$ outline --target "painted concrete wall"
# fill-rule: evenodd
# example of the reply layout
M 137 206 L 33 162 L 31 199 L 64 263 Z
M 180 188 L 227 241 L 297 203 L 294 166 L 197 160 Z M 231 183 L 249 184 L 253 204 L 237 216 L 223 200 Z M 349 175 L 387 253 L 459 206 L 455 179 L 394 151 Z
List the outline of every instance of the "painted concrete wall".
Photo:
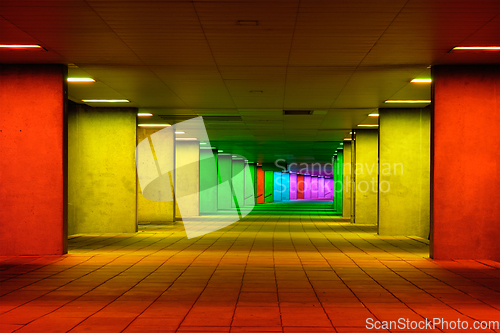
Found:
M 296 200 L 297 198 L 297 174 L 290 174 L 289 177 L 289 196 L 290 200 Z
M 107 233 L 137 232 L 136 206 L 136 172 L 135 159 L 136 137 L 136 118 L 137 108 L 94 108 L 83 105 L 75 105 L 69 108 L 68 127 L 69 138 L 68 143 L 69 150 L 68 161 L 68 218 L 69 234 L 88 233 Z
M 245 171 L 244 182 L 245 182 L 244 186 L 244 190 L 245 200 L 244 205 L 252 207 L 255 205 L 256 181 L 255 176 L 256 178 L 256 165 L 253 163 L 245 163 Z
M 256 198 L 256 202 L 257 204 L 261 204 L 265 203 L 265 171 L 263 171 L 262 166 L 257 166 L 256 169 L 257 169 L 256 176 L 256 191 L 257 195 Z
M 274 202 L 278 202 L 282 201 L 282 172 L 280 171 L 274 171 L 273 174 L 273 200 Z
M 176 210 L 176 217 L 188 217 L 199 216 L 199 193 L 200 185 L 199 178 L 200 174 L 199 163 L 199 141 L 176 141 L 175 146 L 175 188 Z
M 378 174 L 378 130 L 357 130 L 356 138 L 355 142 L 356 146 L 356 165 L 355 169 L 356 175 L 355 194 L 355 224 L 377 224 L 377 192 L 378 188 L 377 184 Z
M 334 171 L 335 178 L 334 176 L 335 181 L 334 185 L 335 197 L 335 210 L 339 213 L 343 213 L 343 150 L 338 150 L 338 154 L 334 164 L 335 172 Z
M 434 119 L 433 124 L 433 218 L 431 236 L 431 256 L 436 259 L 489 259 L 500 261 L 500 226 L 499 222 L 500 210 L 499 190 L 500 186 L 500 124 L 499 120 L 500 110 L 500 68 L 497 64 L 490 66 L 433 66 Z
M 67 148 L 65 126 L 67 120 L 65 108 L 67 67 L 60 65 L 13 65 L 1 64 L 0 69 L 0 147 L 2 154 L 0 166 L 0 255 L 8 256 L 25 255 L 59 255 L 67 252 L 67 214 L 66 210 L 67 198 L 66 188 Z
M 264 171 L 265 190 L 264 199 L 265 203 L 269 203 L 273 202 L 274 186 L 274 176 L 273 171 Z
M 297 175 L 297 199 L 304 199 L 305 185 L 305 179 L 304 181 L 305 176 L 303 175 Z
M 233 210 L 233 202 L 231 186 L 232 166 L 232 156 L 225 154 L 219 154 L 217 158 L 218 160 L 218 176 L 219 180 L 218 193 L 218 209 L 227 210 Z
M 379 109 L 380 118 L 379 159 L 380 170 L 379 175 L 379 206 L 378 231 L 380 235 L 410 236 L 429 237 L 430 225 L 430 108 L 420 109 Z
M 352 164 L 351 163 L 351 159 L 352 149 L 351 142 L 344 142 L 343 157 L 343 199 L 342 208 L 343 206 L 342 215 L 343 217 L 350 218 L 351 216 L 351 193 L 352 189 L 351 168 Z
M 152 222 L 156 224 L 170 224 L 174 222 L 174 203 L 172 194 L 165 201 L 159 196 L 160 201 L 150 200 L 146 199 L 142 193 L 139 182 L 137 182 L 137 217 L 138 223 L 145 222 Z M 162 134 L 161 151 L 161 156 L 170 157 L 163 160 L 162 163 L 167 170 L 172 170 L 172 175 L 174 175 L 174 137 L 173 133 Z M 144 128 L 137 127 L 137 144 L 138 144 L 160 130 L 162 129 Z M 173 187 L 169 190 L 173 193 Z M 159 148 L 153 147 L 154 151 Z M 172 177 L 172 183 L 174 180 Z
M 313 176 L 312 178 L 311 176 L 311 199 L 318 199 L 319 191 L 319 179 L 317 176 Z
M 216 158 L 217 158 L 216 150 L 208 149 L 200 149 L 200 213 L 217 213 L 217 201 L 218 197 L 217 190 L 218 181 L 217 164 Z
M 282 197 L 281 195 L 282 200 L 290 200 L 290 174 L 287 172 L 283 173 L 282 174 Z
M 245 164 L 244 160 L 240 159 L 238 160 L 232 160 L 232 175 L 233 197 L 235 202 L 233 202 L 233 207 L 239 206 L 237 207 L 239 208 L 244 206 L 244 200 L 245 196 L 244 195 L 245 179 L 244 170 Z
M 321 199 L 325 199 L 325 179 L 322 177 L 318 179 L 318 198 Z

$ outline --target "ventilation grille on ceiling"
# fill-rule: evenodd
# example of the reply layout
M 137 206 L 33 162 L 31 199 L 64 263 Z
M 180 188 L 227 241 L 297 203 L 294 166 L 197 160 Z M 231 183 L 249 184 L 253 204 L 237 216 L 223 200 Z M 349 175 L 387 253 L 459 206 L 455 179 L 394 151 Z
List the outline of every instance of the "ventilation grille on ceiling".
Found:
M 313 111 L 314 110 L 283 110 L 283 114 L 286 115 L 312 115 Z

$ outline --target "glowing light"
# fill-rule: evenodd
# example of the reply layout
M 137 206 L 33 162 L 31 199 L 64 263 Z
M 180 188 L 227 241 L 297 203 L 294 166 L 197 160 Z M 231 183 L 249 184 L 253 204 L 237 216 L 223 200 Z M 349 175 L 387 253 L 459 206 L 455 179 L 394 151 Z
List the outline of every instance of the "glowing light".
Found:
M 362 127 L 377 127 L 380 125 L 376 124 L 360 124 L 357 126 Z
M 432 82 L 432 79 L 428 78 L 423 78 L 419 79 L 413 79 L 409 82 L 416 83 L 428 83 Z
M 176 138 L 177 141 L 196 141 L 199 139 L 195 138 Z
M 21 44 L 0 44 L 0 48 L 15 49 L 43 49 L 40 45 L 30 44 L 23 45 Z
M 137 126 L 142 127 L 169 127 L 172 125 L 168 124 L 140 124 Z
M 68 78 L 67 81 L 70 82 L 95 82 L 95 80 L 91 78 Z
M 371 113 L 373 114 L 370 114 L 367 116 L 372 117 L 379 117 L 379 114 L 375 113 Z
M 185 134 L 185 132 L 181 131 L 176 131 L 175 134 Z
M 412 104 L 421 103 L 431 103 L 431 100 L 387 100 L 383 103 L 408 103 Z
M 138 113 L 137 116 L 140 117 L 150 117 L 154 115 L 151 113 Z
M 130 102 L 129 100 L 125 99 L 83 99 L 80 101 L 87 103 L 126 103 Z
M 500 51 L 500 46 L 468 46 L 466 47 L 455 47 L 451 50 L 453 51 L 460 50 L 471 50 L 490 51 Z

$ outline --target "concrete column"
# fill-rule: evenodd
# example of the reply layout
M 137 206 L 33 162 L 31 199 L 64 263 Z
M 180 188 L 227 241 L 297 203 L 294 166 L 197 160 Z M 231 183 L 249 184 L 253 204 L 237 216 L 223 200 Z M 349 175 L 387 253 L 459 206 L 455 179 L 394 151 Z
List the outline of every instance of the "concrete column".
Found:
M 265 173 L 263 169 L 262 171 L 262 166 L 257 166 L 256 169 L 256 184 L 257 182 L 256 191 L 257 195 L 256 196 L 256 202 L 257 204 L 261 204 L 265 203 Z
M 322 177 L 321 176 L 318 180 L 318 198 L 320 199 L 324 199 L 325 197 L 325 179 Z
M 273 187 L 274 180 L 274 176 L 273 171 L 264 171 L 265 177 L 264 176 L 265 182 L 265 203 L 269 203 L 273 202 L 273 198 L 274 186 Z
M 282 175 L 281 171 L 274 171 L 273 174 L 273 201 L 276 202 L 281 202 L 282 200 L 282 193 L 283 189 L 282 186 Z
M 380 235 L 410 236 L 429 237 L 430 219 L 430 108 L 423 109 L 380 109 L 379 131 L 380 135 L 379 144 L 380 164 L 378 198 L 379 204 L 378 231 Z
M 312 176 L 311 179 L 311 199 L 318 199 L 319 187 L 318 189 L 319 183 L 319 178 L 316 176 Z
M 175 189 L 176 211 L 176 217 L 184 218 L 189 217 L 199 216 L 199 208 L 200 172 L 199 165 L 200 156 L 199 141 L 176 141 L 175 148 Z
M 219 180 L 218 193 L 218 210 L 232 210 L 233 204 L 232 192 L 230 184 L 231 180 L 232 170 L 232 159 L 231 155 L 223 154 L 219 154 L 217 158 L 218 160 L 218 176 Z
M 255 197 L 256 187 L 255 189 L 256 181 L 255 179 L 256 175 L 256 165 L 253 163 L 245 163 L 245 180 L 244 189 L 245 201 L 244 205 L 247 207 L 253 207 L 255 204 Z
M 305 175 L 304 178 L 304 199 L 309 200 L 312 198 L 311 191 L 311 176 L 309 175 Z
M 334 167 L 335 185 L 334 183 L 335 199 L 335 210 L 339 213 L 343 214 L 343 149 L 337 151 L 337 155 L 335 160 Z
M 170 193 L 162 193 L 161 189 L 159 188 L 157 200 L 150 200 L 145 198 L 139 185 L 137 187 L 137 217 L 138 223 L 148 222 L 158 224 L 172 224 L 175 220 L 175 212 L 173 196 L 173 188 L 170 184 L 170 176 L 168 182 L 164 182 L 165 186 L 170 187 Z M 157 142 L 157 147 L 153 146 L 154 151 L 162 149 L 155 154 L 157 159 L 159 155 L 162 160 L 162 166 L 167 170 L 171 170 L 172 176 L 172 183 L 174 180 L 173 176 L 174 172 L 174 137 L 173 132 L 164 133 L 163 131 L 161 143 Z M 150 137 L 162 129 L 144 128 L 137 128 L 137 145 Z
M 499 163 L 500 159 L 500 67 L 496 64 L 488 66 L 432 66 L 434 117 L 433 121 L 432 184 L 431 256 L 435 259 L 475 259 L 479 260 L 486 259 L 500 261 L 500 229 L 499 225 L 500 207 L 499 199 L 500 179 Z
M 67 67 L 60 65 L 15 65 L 1 64 L 0 69 L 0 132 L 2 157 L 0 161 L 0 255 L 7 256 L 30 255 L 59 255 L 67 252 L 67 134 L 65 129 L 67 125 L 66 107 L 67 95 Z
M 282 200 L 285 201 L 289 201 L 290 199 L 290 179 L 289 175 L 291 175 L 287 172 L 283 172 L 285 173 L 282 173 Z
M 297 175 L 297 199 L 304 199 L 304 194 L 305 186 L 304 175 Z
M 245 180 L 244 173 L 245 167 L 245 163 L 243 159 L 232 159 L 232 175 L 231 180 L 233 191 L 233 202 L 232 206 L 236 208 L 236 205 L 240 208 L 244 206 L 245 190 L 244 192 Z
M 333 194 L 334 181 L 333 178 L 325 178 L 325 199 L 333 200 L 334 197 Z
M 289 177 L 289 196 L 290 200 L 296 200 L 297 198 L 297 174 L 290 174 Z
M 342 208 L 343 206 L 342 216 L 346 218 L 351 218 L 351 194 L 352 189 L 351 166 L 351 159 L 352 149 L 351 142 L 344 142 L 343 148 L 343 201 Z
M 377 186 L 378 160 L 378 130 L 357 130 L 356 139 L 356 162 L 355 173 L 356 171 L 355 220 L 355 224 L 377 224 L 377 198 L 378 184 Z
M 217 157 L 216 150 L 208 149 L 200 149 L 200 214 L 206 213 L 213 214 L 217 212 L 217 204 L 218 194 L 217 187 L 218 183 L 217 162 Z
M 137 108 L 95 108 L 84 105 L 72 104 L 69 110 L 69 121 L 68 125 L 69 135 L 69 234 L 88 233 L 129 233 L 137 231 L 137 208 L 136 200 L 137 192 L 135 154 L 137 129 L 136 124 Z

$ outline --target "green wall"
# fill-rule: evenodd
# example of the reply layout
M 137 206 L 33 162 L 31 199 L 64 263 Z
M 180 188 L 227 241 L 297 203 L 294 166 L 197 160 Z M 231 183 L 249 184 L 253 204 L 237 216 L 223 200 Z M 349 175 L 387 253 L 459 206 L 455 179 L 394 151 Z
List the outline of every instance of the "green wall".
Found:
M 351 183 L 351 157 L 352 149 L 351 142 L 344 142 L 343 157 L 343 189 L 342 193 L 343 197 L 343 205 L 342 216 L 346 218 L 351 218 L 351 192 L 352 188 Z
M 379 206 L 379 234 L 384 235 L 411 236 L 418 236 L 428 238 L 430 225 L 430 109 L 380 109 L 380 145 Z
M 355 143 L 356 147 L 355 151 L 356 157 L 355 174 L 356 172 L 355 197 L 355 224 L 376 224 L 378 215 L 377 211 L 378 207 L 377 197 L 378 187 L 378 130 L 357 130 Z
M 265 203 L 272 203 L 273 201 L 274 181 L 274 171 L 266 171 L 264 172 L 265 182 L 265 194 L 264 192 L 265 198 Z
M 135 159 L 136 137 L 136 116 L 137 110 L 133 108 L 93 108 L 82 105 L 70 106 L 68 117 L 68 234 L 88 233 L 111 233 L 136 232 L 137 228 L 136 211 L 136 176 Z
M 343 150 L 339 150 L 337 154 L 335 161 L 334 167 L 335 167 L 334 182 L 335 198 L 334 196 L 335 204 L 335 210 L 341 214 L 343 210 Z
M 216 150 L 206 149 L 200 149 L 200 213 L 217 213 L 217 186 L 218 182 L 217 165 L 217 157 Z

